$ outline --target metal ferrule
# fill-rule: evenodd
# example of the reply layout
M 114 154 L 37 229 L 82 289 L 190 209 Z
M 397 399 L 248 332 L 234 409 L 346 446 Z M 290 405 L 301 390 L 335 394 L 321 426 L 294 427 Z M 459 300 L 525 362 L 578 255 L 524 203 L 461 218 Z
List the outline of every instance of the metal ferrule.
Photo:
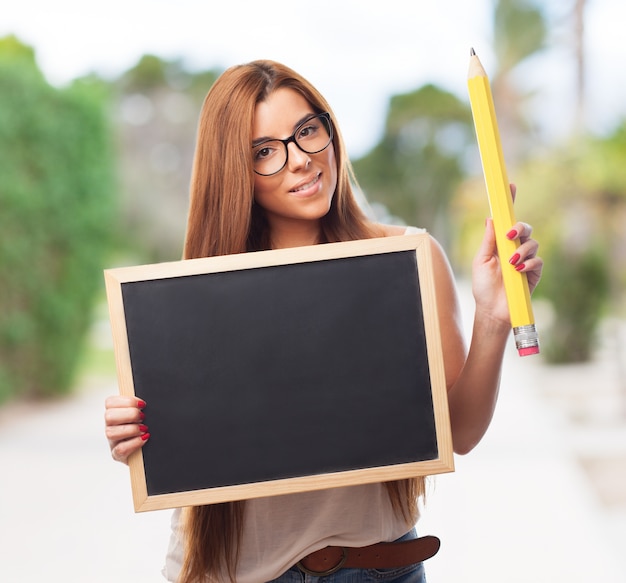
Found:
M 538 335 L 534 324 L 522 326 L 513 328 L 515 343 L 518 350 L 522 349 L 538 347 L 539 343 Z

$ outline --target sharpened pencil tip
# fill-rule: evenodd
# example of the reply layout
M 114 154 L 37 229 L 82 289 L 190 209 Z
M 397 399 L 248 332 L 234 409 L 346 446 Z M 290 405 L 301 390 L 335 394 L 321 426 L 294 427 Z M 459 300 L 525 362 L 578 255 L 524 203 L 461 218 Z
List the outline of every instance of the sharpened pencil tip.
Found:
M 476 55 L 475 51 L 472 46 L 472 48 L 470 48 L 470 55 L 471 57 Z

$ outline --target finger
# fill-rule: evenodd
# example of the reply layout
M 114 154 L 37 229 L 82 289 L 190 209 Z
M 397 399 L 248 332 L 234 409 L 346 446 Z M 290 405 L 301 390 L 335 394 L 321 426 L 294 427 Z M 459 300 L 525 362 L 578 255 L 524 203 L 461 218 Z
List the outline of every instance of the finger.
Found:
M 105 428 L 105 435 L 110 442 L 114 444 L 117 442 L 131 438 L 144 435 L 148 432 L 148 426 L 140 423 L 132 423 L 134 424 L 116 425 L 110 425 Z
M 133 396 L 113 395 L 115 396 L 110 396 L 105 399 L 105 408 L 110 409 L 108 408 L 128 407 L 145 408 L 146 404 L 143 400 Z
M 533 257 L 519 262 L 515 267 L 517 271 L 523 272 L 529 274 L 534 272 L 540 275 L 543 267 L 543 259 L 539 257 Z
M 106 409 L 104 415 L 105 421 L 105 425 L 108 426 L 142 423 L 145 419 L 145 413 L 136 407 L 126 407 L 124 408 L 114 408 Z
M 517 188 L 515 184 L 511 183 L 510 182 L 511 197 L 512 195 L 513 202 L 515 202 Z
M 124 463 L 128 463 L 128 458 L 135 452 L 140 450 L 149 438 L 150 433 L 147 433 L 143 436 L 122 441 L 111 448 L 111 454 L 114 460 Z
M 509 263 L 514 266 L 516 266 L 533 258 L 537 256 L 539 245 L 534 239 L 530 239 L 517 247 L 515 251 L 509 259 Z
M 514 225 L 513 225 L 506 235 L 508 239 L 512 240 L 519 239 L 523 241 L 529 239 L 533 231 L 532 226 L 526 223 L 519 221 Z
M 496 241 L 494 227 L 492 218 L 487 218 L 485 224 L 485 230 L 482 241 L 479 247 L 476 255 L 477 257 L 490 258 L 496 253 Z
M 539 245 L 537 241 L 533 239 L 529 239 L 523 243 L 518 247 L 518 250 L 524 259 L 528 259 L 536 257 L 539 249 Z

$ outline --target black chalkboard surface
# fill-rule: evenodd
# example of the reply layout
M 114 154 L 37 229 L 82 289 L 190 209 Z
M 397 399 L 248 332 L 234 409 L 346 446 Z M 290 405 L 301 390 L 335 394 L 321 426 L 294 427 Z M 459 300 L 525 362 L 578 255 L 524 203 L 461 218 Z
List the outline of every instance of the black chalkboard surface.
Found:
M 433 294 L 428 235 L 414 235 L 109 270 L 105 271 L 121 393 L 138 395 L 148 403 L 145 411 L 152 438 L 131 460 L 131 477 L 136 510 L 209 503 L 449 471 L 453 469 L 445 388 Z

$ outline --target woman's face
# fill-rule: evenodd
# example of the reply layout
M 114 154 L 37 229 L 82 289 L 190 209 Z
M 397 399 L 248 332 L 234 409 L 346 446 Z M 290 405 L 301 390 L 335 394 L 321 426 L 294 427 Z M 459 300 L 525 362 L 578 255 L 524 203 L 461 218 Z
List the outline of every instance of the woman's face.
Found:
M 270 176 L 254 175 L 254 194 L 256 203 L 265 209 L 270 228 L 292 227 L 300 223 L 313 221 L 317 222 L 328 213 L 337 184 L 337 168 L 333 143 L 317 154 L 304 153 L 293 141 L 287 145 L 288 155 L 286 165 L 278 172 Z M 305 120 L 316 113 L 306 99 L 292 89 L 282 88 L 270 94 L 266 100 L 256 105 L 252 134 L 253 145 L 264 138 L 274 138 L 285 139 L 292 135 L 296 129 Z

